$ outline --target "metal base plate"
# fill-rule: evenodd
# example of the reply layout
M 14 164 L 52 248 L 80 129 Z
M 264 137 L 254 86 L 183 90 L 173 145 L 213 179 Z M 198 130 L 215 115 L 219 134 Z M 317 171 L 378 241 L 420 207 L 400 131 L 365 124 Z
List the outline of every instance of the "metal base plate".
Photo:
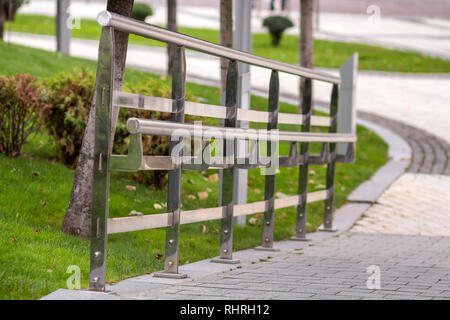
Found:
M 188 278 L 188 276 L 187 274 L 179 273 L 172 273 L 161 271 L 163 272 L 157 272 L 153 274 L 153 277 L 167 278 L 174 279 L 181 279 Z
M 214 258 L 216 259 L 211 259 L 210 262 L 215 263 L 232 264 L 239 264 L 240 262 L 240 260 L 238 259 L 230 259 Z
M 254 250 L 261 251 L 268 251 L 273 252 L 280 251 L 280 249 L 278 248 L 271 247 L 273 248 L 268 247 L 258 246 L 259 247 L 255 247 Z
M 306 241 L 304 242 L 308 241 L 311 241 L 311 239 L 307 238 L 300 238 L 293 236 L 294 237 L 290 237 L 289 240 L 296 241 Z
M 337 229 L 329 228 L 320 228 L 319 231 L 326 232 L 335 232 L 339 231 Z

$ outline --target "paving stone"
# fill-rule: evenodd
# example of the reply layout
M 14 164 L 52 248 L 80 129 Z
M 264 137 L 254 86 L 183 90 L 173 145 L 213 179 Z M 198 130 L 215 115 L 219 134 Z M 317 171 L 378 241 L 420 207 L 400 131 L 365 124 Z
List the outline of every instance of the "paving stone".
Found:
M 405 123 L 370 113 L 361 111 L 358 112 L 358 117 L 383 126 L 396 133 L 406 140 L 410 144 L 412 151 L 412 161 L 407 171 L 414 173 L 427 173 L 449 175 L 450 173 L 448 169 L 450 166 L 450 144 L 446 141 L 429 132 L 412 126 Z
M 362 218 L 361 218 L 350 231 L 362 233 L 378 233 L 435 236 L 450 236 L 450 197 L 450 177 L 439 175 L 427 175 L 406 173 L 397 180 L 381 195 L 376 204 L 367 210 Z M 412 265 L 417 262 L 409 260 Z M 421 260 L 425 262 L 422 256 Z

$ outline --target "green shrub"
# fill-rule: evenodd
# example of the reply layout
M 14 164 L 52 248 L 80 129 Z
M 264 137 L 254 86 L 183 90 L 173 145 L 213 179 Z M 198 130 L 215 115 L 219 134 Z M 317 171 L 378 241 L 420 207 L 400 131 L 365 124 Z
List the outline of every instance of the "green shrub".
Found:
M 153 14 L 152 8 L 147 4 L 138 2 L 134 4 L 132 10 L 132 15 L 131 13 L 132 18 L 143 21 L 149 16 L 152 16 Z
M 6 76 L 0 77 L 0 152 L 9 156 L 19 156 L 22 146 L 26 141 L 28 136 L 33 132 L 38 130 L 39 117 L 47 105 L 43 101 L 42 97 L 43 93 L 43 88 L 32 75 L 25 74 L 17 74 L 13 76 Z
M 25 0 L 12 0 L 12 17 L 11 21 L 14 21 L 15 15 L 18 9 L 23 5 L 24 1 Z M 10 0 L 2 0 L 3 1 L 4 13 L 7 21 L 8 19 L 9 21 L 9 4 Z
M 47 81 L 47 88 L 48 92 L 46 102 L 53 106 L 44 112 L 45 127 L 60 147 L 62 161 L 66 166 L 74 167 L 80 152 L 85 127 L 88 119 L 94 88 L 95 77 L 92 73 L 85 70 L 77 71 L 70 73 L 60 73 Z M 115 134 L 113 150 L 114 154 L 127 154 L 130 135 L 126 128 L 126 121 L 131 117 L 159 120 L 170 120 L 171 114 L 144 110 L 121 108 Z M 171 87 L 160 80 L 151 78 L 147 80 L 124 85 L 124 91 L 151 96 L 171 98 Z M 143 146 L 144 154 L 151 155 L 169 155 L 169 137 L 143 135 Z M 165 183 L 166 171 L 137 171 L 133 177 L 136 181 L 162 188 Z M 191 95 L 186 93 L 186 100 L 192 100 Z
M 284 16 L 272 16 L 265 18 L 263 21 L 263 26 L 268 28 L 269 32 L 271 36 L 273 46 L 278 46 L 281 40 L 283 32 L 287 29 L 291 27 L 293 27 L 293 25 L 292 21 L 288 18 Z
M 94 88 L 95 76 L 90 72 L 85 69 L 71 73 L 60 73 L 48 80 L 46 84 L 48 92 L 47 101 L 52 107 L 45 110 L 43 118 L 46 128 L 51 136 L 54 138 L 60 149 L 61 160 L 66 166 L 74 167 L 81 148 L 85 126 L 88 119 Z

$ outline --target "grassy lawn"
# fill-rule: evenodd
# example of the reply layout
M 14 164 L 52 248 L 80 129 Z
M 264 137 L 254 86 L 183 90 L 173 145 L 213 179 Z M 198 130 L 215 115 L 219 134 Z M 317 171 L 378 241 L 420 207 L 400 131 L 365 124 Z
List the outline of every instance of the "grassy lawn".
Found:
M 359 69 L 398 72 L 450 72 L 450 61 L 429 57 L 415 53 L 389 49 L 373 46 L 351 43 L 335 42 L 320 40 L 315 40 L 314 47 L 314 65 L 318 67 L 338 68 L 355 52 L 359 52 Z M 270 38 L 268 34 L 262 34 L 254 33 L 253 38 L 253 54 L 298 65 L 298 37 L 293 35 L 284 35 L 280 46 L 275 48 L 270 45 Z M 51 35 L 55 35 L 54 17 L 34 15 L 18 15 L 12 26 L 13 31 L 19 32 Z M 98 40 L 100 36 L 100 28 L 95 20 L 81 20 L 81 29 L 74 29 L 72 33 L 73 37 Z M 219 34 L 218 30 L 189 28 L 179 28 L 179 32 L 212 42 L 219 43 Z M 129 43 L 156 46 L 166 46 L 162 42 L 146 39 L 132 34 Z
M 60 229 L 70 196 L 74 170 L 59 164 L 56 145 L 43 131 L 29 138 L 20 157 L 12 159 L 0 154 L 0 252 L 0 299 L 36 299 L 59 288 L 65 288 L 68 276 L 66 272 L 69 265 L 79 265 L 82 275 L 82 287 L 88 287 L 89 259 L 89 242 L 60 233 Z M 163 269 L 164 240 L 165 234 L 164 229 L 109 235 L 107 279 L 110 283 L 126 278 Z M 95 70 L 95 62 L 0 42 L 0 74 L 29 73 L 43 79 L 61 71 L 71 71 L 75 65 Z M 357 186 L 372 175 L 387 159 L 387 145 L 375 134 L 358 125 L 357 157 L 355 164 L 337 164 L 335 207 L 341 206 L 350 192 Z M 166 191 L 138 184 L 131 178 L 131 174 L 113 173 L 111 178 L 110 217 L 127 216 L 133 209 L 148 214 L 165 211 L 153 209 L 155 203 L 162 204 L 166 203 Z M 220 222 L 216 221 L 181 226 L 180 259 L 182 264 L 218 255 Z M 183 175 L 183 209 L 214 207 L 218 202 L 218 185 L 213 178 L 216 170 L 201 172 L 185 171 Z M 235 228 L 234 251 L 260 245 L 263 214 L 255 214 L 256 224 Z M 295 208 L 287 208 L 276 211 L 275 240 L 285 239 L 294 234 L 295 222 Z M 298 173 L 296 168 L 281 168 L 277 180 L 277 191 L 286 195 L 296 194 Z M 207 103 L 219 104 L 219 92 L 217 88 L 190 83 L 186 87 L 192 95 Z M 249 172 L 248 202 L 262 200 L 264 196 L 264 178 L 257 169 Z M 314 231 L 323 219 L 323 202 L 308 205 L 308 231 Z M 309 190 L 314 191 L 324 189 L 325 166 L 311 166 Z M 162 81 L 171 81 L 162 77 L 134 70 L 128 69 L 126 73 L 126 82 L 130 84 L 149 77 L 158 77 Z M 252 96 L 252 109 L 265 110 L 268 101 L 264 98 Z M 280 103 L 280 112 L 296 112 L 296 106 Z M 199 200 L 196 192 L 210 190 L 208 199 Z M 287 145 L 281 145 L 281 153 L 287 154 Z M 129 190 L 128 185 L 136 186 L 136 190 Z

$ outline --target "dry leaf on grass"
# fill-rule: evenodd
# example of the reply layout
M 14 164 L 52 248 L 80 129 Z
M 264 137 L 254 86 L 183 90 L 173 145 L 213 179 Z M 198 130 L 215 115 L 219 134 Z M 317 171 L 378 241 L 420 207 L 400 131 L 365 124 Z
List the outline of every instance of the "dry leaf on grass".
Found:
M 129 214 L 129 216 L 141 216 L 144 214 L 141 212 L 137 212 L 136 210 L 132 210 Z
M 208 193 L 206 192 L 198 192 L 197 194 L 199 199 L 202 200 L 204 200 L 208 198 Z
M 218 182 L 219 180 L 219 176 L 216 172 L 215 174 L 209 176 L 208 179 L 209 181 L 214 182 Z
M 156 203 L 153 205 L 154 209 L 162 209 L 162 206 L 160 204 Z

